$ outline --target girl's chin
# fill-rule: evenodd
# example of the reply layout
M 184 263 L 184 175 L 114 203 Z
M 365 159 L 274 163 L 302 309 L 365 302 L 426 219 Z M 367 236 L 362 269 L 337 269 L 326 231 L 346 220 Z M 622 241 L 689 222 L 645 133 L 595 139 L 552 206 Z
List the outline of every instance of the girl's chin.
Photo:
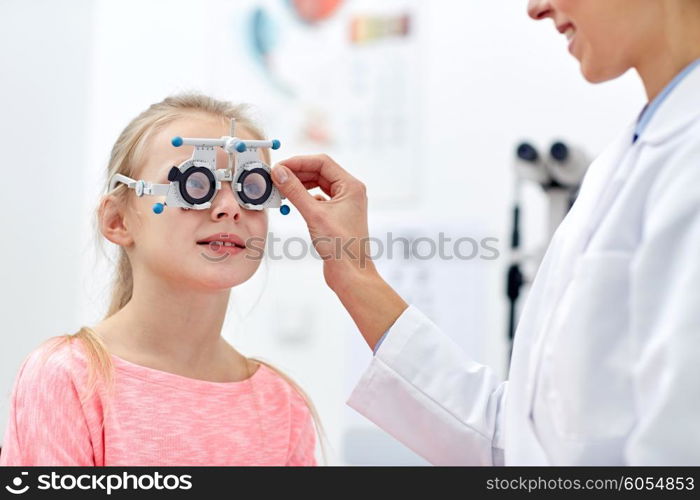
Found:
M 241 284 L 241 280 L 200 280 L 194 288 L 198 289 L 203 292 L 207 293 L 228 292 L 233 288 Z
M 240 268 L 233 268 L 223 263 L 202 265 L 192 273 L 181 277 L 178 281 L 187 288 L 208 292 L 226 291 L 243 283 L 249 279 L 252 274 L 242 272 Z

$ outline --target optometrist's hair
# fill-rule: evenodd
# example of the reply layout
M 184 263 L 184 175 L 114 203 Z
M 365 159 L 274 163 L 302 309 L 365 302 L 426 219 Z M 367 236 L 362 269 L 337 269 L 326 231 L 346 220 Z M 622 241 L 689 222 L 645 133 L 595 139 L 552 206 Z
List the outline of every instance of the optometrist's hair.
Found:
M 198 93 L 188 92 L 170 96 L 154 104 L 133 119 L 123 130 L 113 146 L 107 167 L 105 186 L 105 192 L 113 175 L 122 174 L 132 178 L 138 178 L 150 138 L 165 126 L 179 118 L 202 114 L 220 118 L 227 126 L 234 117 L 237 130 L 244 128 L 257 139 L 265 139 L 264 134 L 249 115 L 249 107 L 245 104 L 235 104 Z M 81 403 L 85 403 L 98 389 L 98 385 L 102 382 L 107 391 L 112 391 L 114 382 L 112 361 L 106 346 L 91 328 L 83 327 L 76 333 L 57 336 L 47 340 L 48 348 L 44 352 L 44 360 L 59 346 L 76 341 L 80 342 L 87 357 L 88 373 L 87 388 L 81 396 Z M 124 247 L 119 247 L 110 303 L 105 318 L 110 317 L 124 307 L 132 298 L 133 286 L 132 267 Z M 327 439 L 318 412 L 306 392 L 288 375 L 262 359 L 249 357 L 248 359 L 269 367 L 288 383 L 306 402 L 313 419 L 324 463 L 327 461 L 326 443 Z M 121 183 L 110 194 L 126 205 L 129 190 Z M 103 204 L 95 213 L 95 228 L 98 241 L 103 241 L 100 226 Z M 265 162 L 270 163 L 269 150 L 261 149 Z

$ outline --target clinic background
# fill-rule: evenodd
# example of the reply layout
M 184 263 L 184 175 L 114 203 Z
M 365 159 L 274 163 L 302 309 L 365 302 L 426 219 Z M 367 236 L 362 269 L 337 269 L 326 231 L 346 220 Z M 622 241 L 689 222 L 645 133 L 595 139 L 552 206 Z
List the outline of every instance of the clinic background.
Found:
M 453 238 L 497 238 L 498 259 L 400 259 L 401 245 L 395 247 L 394 259 L 377 259 L 384 277 L 408 302 L 416 304 L 473 357 L 506 377 L 508 357 L 505 275 L 509 260 L 514 149 L 524 138 L 544 149 L 560 138 L 596 156 L 624 125 L 635 119 L 645 101 L 642 87 L 631 74 L 600 86 L 586 83 L 551 22 L 536 23 L 527 17 L 525 0 L 384 0 L 380 1 L 194 0 L 0 0 L 0 110 L 0 143 L 5 158 L 2 221 L 1 307 L 4 331 L 0 370 L 0 426 L 6 427 L 11 388 L 22 359 L 44 339 L 99 322 L 107 306 L 111 266 L 95 248 L 91 219 L 102 189 L 109 151 L 118 134 L 133 116 L 173 92 L 196 90 L 236 102 L 249 102 L 268 137 L 281 139 L 282 149 L 273 153 L 273 162 L 295 154 L 326 152 L 368 186 L 370 235 L 386 241 L 388 231 L 396 238 L 436 237 L 440 230 Z M 330 441 L 330 464 L 422 464 L 426 462 L 345 405 L 345 401 L 373 355 L 335 295 L 324 285 L 321 261 L 308 254 L 305 258 L 268 259 L 250 281 L 234 289 L 223 335 L 243 353 L 262 357 L 285 370 L 307 390 L 319 409 Z M 543 193 L 534 186 L 524 192 L 522 245 L 536 247 L 546 237 L 547 215 Z M 287 253 L 299 255 L 309 232 L 294 206 L 289 216 L 270 209 L 270 231 L 281 239 L 298 238 Z

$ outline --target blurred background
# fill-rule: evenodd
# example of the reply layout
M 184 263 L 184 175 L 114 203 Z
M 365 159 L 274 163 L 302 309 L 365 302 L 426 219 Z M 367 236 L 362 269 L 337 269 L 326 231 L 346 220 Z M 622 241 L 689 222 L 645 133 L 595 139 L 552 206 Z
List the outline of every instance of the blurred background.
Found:
M 0 147 L 9 161 L 2 169 L 16 184 L 4 183 L 0 256 L 2 347 L 0 354 L 0 427 L 6 427 L 12 385 L 21 362 L 44 339 L 96 323 L 105 315 L 113 264 L 97 250 L 92 224 L 111 146 L 130 119 L 170 94 L 190 89 L 253 106 L 253 114 L 268 136 L 283 142 L 272 161 L 296 154 L 326 152 L 368 186 L 371 236 L 380 240 L 448 237 L 487 241 L 495 251 L 480 250 L 467 260 L 403 255 L 398 242 L 392 259 L 377 253 L 377 264 L 386 280 L 410 303 L 415 304 L 465 349 L 465 355 L 492 366 L 502 377 L 507 377 L 509 304 L 506 291 L 516 179 L 514 164 L 516 146 L 525 140 L 545 152 L 555 140 L 565 141 L 595 157 L 645 104 L 643 89 L 633 73 L 599 86 L 586 83 L 551 21 L 536 23 L 526 16 L 526 0 L 304 0 L 0 0 L 0 111 Z M 262 357 L 286 371 L 308 391 L 320 412 L 330 443 L 329 463 L 340 465 L 414 465 L 426 462 L 344 404 L 373 355 L 335 295 L 324 284 L 321 261 L 310 255 L 294 259 L 310 241 L 304 222 L 294 207 L 288 216 L 270 209 L 270 231 L 289 243 L 287 258 L 268 258 L 253 279 L 234 289 L 223 335 L 242 353 Z M 539 249 L 548 241 L 548 200 L 536 184 L 522 184 L 521 243 L 524 248 Z

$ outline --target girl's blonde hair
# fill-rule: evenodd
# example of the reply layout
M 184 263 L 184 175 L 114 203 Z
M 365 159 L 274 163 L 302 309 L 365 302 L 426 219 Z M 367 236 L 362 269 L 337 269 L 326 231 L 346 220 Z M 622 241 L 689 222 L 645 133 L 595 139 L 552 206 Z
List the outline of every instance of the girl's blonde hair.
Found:
M 227 122 L 234 118 L 238 127 L 243 127 L 258 139 L 264 139 L 264 133 L 247 114 L 248 106 L 241 104 L 237 105 L 197 93 L 188 92 L 171 96 L 151 106 L 131 121 L 120 134 L 112 149 L 107 168 L 105 192 L 113 175 L 120 174 L 136 179 L 144 159 L 144 152 L 150 137 L 166 125 L 181 117 L 197 113 L 218 117 Z M 62 345 L 78 340 L 84 348 L 89 366 L 87 389 L 80 398 L 83 403 L 93 395 L 100 380 L 110 389 L 113 385 L 113 364 L 106 346 L 91 328 L 83 327 L 76 333 L 57 336 L 45 352 L 45 357 Z M 125 306 L 132 297 L 133 285 L 132 268 L 127 254 L 123 247 L 119 247 L 110 303 L 105 318 L 110 317 Z M 316 408 L 304 390 L 286 374 L 269 363 L 256 358 L 248 358 L 272 369 L 296 390 L 306 403 L 313 418 L 324 462 L 326 461 L 325 434 Z M 128 190 L 121 184 L 110 193 L 126 204 Z M 101 217 L 101 206 L 95 213 L 95 228 L 98 241 L 102 238 L 99 221 Z M 269 164 L 269 151 L 262 149 L 265 159 Z

